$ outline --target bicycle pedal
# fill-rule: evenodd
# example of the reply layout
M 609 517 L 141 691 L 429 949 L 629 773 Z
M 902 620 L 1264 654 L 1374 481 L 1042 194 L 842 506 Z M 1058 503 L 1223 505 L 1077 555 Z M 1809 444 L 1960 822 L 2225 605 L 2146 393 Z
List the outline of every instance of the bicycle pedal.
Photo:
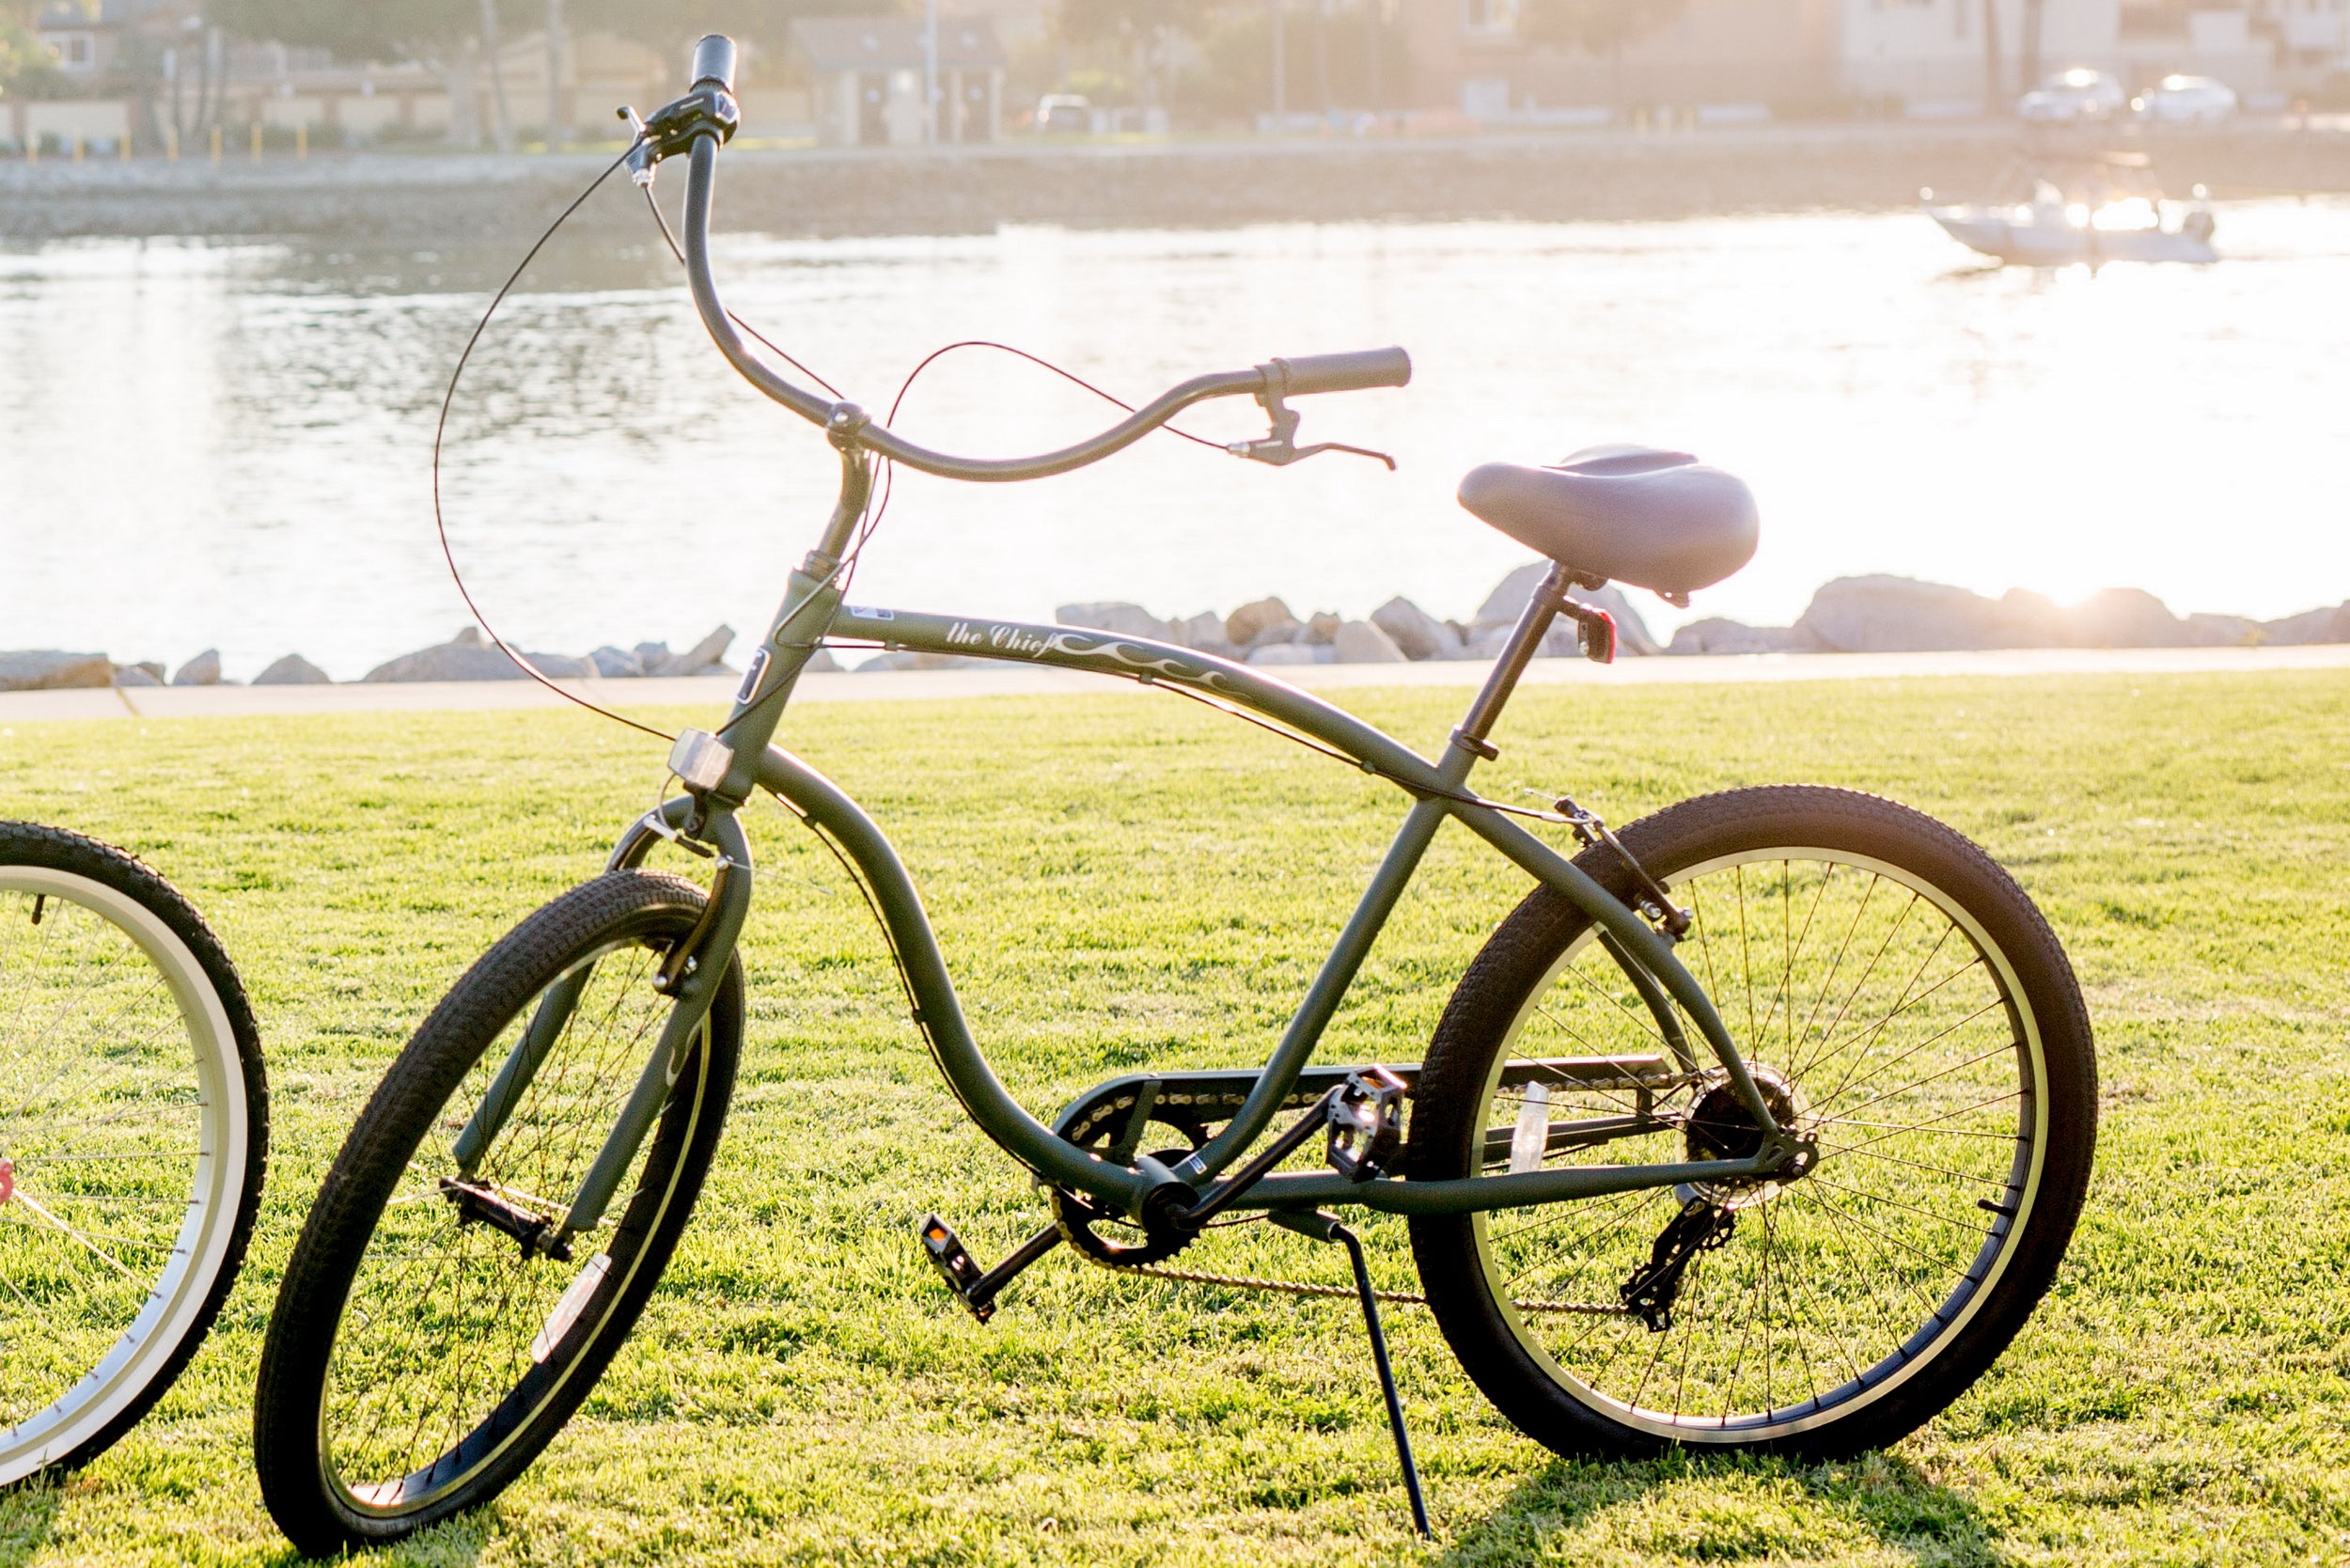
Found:
M 983 1273 L 953 1228 L 933 1213 L 923 1219 L 918 1233 L 928 1258 L 958 1299 L 981 1325 L 989 1321 L 995 1311 L 995 1301 L 975 1296 L 974 1290 L 983 1277 Z

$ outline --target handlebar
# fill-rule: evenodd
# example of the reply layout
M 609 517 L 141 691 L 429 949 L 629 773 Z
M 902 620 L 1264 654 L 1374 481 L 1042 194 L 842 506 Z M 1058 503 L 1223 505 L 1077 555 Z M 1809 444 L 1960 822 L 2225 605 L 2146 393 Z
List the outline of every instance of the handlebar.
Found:
M 1195 403 L 1221 397 L 1253 396 L 1280 420 L 1284 397 L 1406 385 L 1412 373 L 1408 354 L 1400 348 L 1270 361 L 1248 370 L 1203 375 L 1180 384 L 1091 438 L 1051 452 L 1019 459 L 969 459 L 927 449 L 879 425 L 856 403 L 832 401 L 796 385 L 752 354 L 717 291 L 707 249 L 717 157 L 739 115 L 731 94 L 737 54 L 731 39 L 712 34 L 700 39 L 694 55 L 694 81 L 686 97 L 656 113 L 647 124 L 648 166 L 677 150 L 690 149 L 682 242 L 688 282 L 704 326 L 733 367 L 766 397 L 824 429 L 837 447 L 860 448 L 922 472 L 965 480 L 1005 482 L 1042 478 L 1083 467 L 1124 449 Z
M 734 92 L 737 59 L 736 46 L 730 39 L 721 35 L 712 34 L 699 39 L 695 51 L 689 92 L 711 85 L 730 95 Z

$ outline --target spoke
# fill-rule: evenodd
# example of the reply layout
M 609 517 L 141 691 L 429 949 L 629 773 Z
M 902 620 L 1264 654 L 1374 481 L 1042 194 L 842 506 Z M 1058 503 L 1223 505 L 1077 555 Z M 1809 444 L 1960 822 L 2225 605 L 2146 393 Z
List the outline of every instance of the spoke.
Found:
M 1834 1092 L 1818 1103 L 1816 1108 L 1824 1108 L 1843 1095 L 1867 1084 L 1889 1070 L 1992 1011 L 2004 1008 L 2004 997 L 1995 996 L 1990 1001 L 1916 1045 L 1882 1062 L 1867 1075 L 1855 1082 L 1841 1083 Z M 2009 1041 L 2008 1048 L 2020 1048 L 2020 1042 Z
M 1799 1078 L 1815 1065 L 1827 1042 L 1832 1040 L 1876 969 L 1919 900 L 1919 895 L 1912 891 L 1910 901 L 1903 908 L 1837 1012 L 1822 1034 L 1820 1046 L 1808 1056 L 1802 1066 L 1790 1072 L 1791 1079 Z
M 1869 1047 L 1900 1017 L 1971 970 L 1982 963 L 1980 954 L 1925 990 L 1913 996 L 1916 987 L 1940 952 L 1956 925 L 1948 925 L 1904 987 L 1896 1006 L 1872 1027 L 1814 1060 L 1823 1065 L 1833 1057 L 1841 1057 L 1856 1043 L 1861 1050 L 1845 1068 L 1841 1078 L 1828 1096 L 1831 1100 L 1846 1091 L 1853 1073 L 1858 1070 Z M 1995 997 L 1994 1006 L 2002 998 Z
M 1824 1150 L 1822 1163 L 1824 1167 L 1827 1153 L 1856 1153 L 1862 1158 L 1892 1164 L 1950 1177 L 1961 1181 L 1998 1186 L 2004 1189 L 2010 1184 L 2006 1171 L 1995 1176 L 1964 1172 L 1948 1168 L 1885 1153 L 1870 1152 L 1856 1145 L 1839 1149 Z
M 30 1196 L 20 1191 L 14 1195 L 14 1200 L 24 1202 L 28 1209 L 80 1244 L 134 1284 L 141 1282 L 140 1277 L 70 1224 L 55 1215 Z
M 1940 1137 L 1964 1137 L 2012 1142 L 2026 1141 L 2022 1134 L 2004 1134 L 1942 1127 L 1936 1124 L 2008 1101 L 2020 1098 L 2022 1090 L 2018 1090 L 1904 1127 L 1881 1133 L 1853 1145 L 1824 1146 L 1824 1152 L 1833 1153 L 1852 1152 L 1887 1139 L 1934 1129 L 1929 1136 Z
M 1823 1185 L 1871 1202 L 1905 1210 L 1964 1231 L 1980 1239 L 1987 1239 L 1992 1232 L 1987 1230 L 1940 1212 L 1827 1180 L 1814 1171 L 1810 1177 Z
M 1856 1121 L 1856 1113 L 1937 1081 L 1998 1056 L 2012 1053 L 2016 1047 L 2016 1042 L 2004 1041 L 1981 1053 L 1892 1090 L 1881 1092 L 1850 1107 L 1839 1116 L 1821 1120 Z

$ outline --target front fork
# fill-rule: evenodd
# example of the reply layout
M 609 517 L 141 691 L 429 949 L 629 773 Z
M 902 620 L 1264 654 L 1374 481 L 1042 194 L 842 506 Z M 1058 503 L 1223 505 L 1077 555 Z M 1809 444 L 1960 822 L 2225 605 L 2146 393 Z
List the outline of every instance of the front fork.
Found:
M 715 872 L 706 913 L 690 936 L 665 958 L 660 980 L 676 996 L 660 1041 L 574 1198 L 560 1229 L 548 1236 L 545 1251 L 598 1226 L 643 1140 L 654 1124 L 699 1035 L 733 952 L 751 902 L 753 878 L 749 844 L 733 812 L 714 801 L 702 808 L 690 796 L 663 806 L 664 827 L 678 829 L 698 808 L 706 813 L 700 836 L 714 847 Z M 460 1172 L 470 1180 L 563 1031 L 594 969 L 592 959 L 560 979 L 543 994 L 524 1036 L 509 1053 L 453 1148 Z M 633 824 L 613 851 L 606 871 L 638 866 L 663 834 L 649 818 Z

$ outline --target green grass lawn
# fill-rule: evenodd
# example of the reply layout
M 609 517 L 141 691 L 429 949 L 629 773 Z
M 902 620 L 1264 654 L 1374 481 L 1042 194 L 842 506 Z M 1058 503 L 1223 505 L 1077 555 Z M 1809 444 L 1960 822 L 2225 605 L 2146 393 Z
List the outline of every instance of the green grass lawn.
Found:
M 1433 1549 L 1414 1542 L 1353 1306 L 1120 1278 L 1057 1255 L 1013 1287 L 993 1325 L 972 1325 L 920 1259 L 912 1226 L 935 1207 L 992 1262 L 1040 1221 L 1037 1196 L 958 1113 L 910 1027 L 878 938 L 837 870 L 772 803 L 749 812 L 763 887 L 746 947 L 753 1009 L 735 1114 L 700 1211 L 644 1325 L 578 1420 L 500 1503 L 384 1555 L 386 1561 L 962 1563 L 2297 1562 L 2350 1556 L 2350 1187 L 2331 1166 L 2350 1152 L 2350 677 L 2280 674 L 1528 691 L 1508 718 L 1485 788 L 1562 787 L 1618 822 L 1700 790 L 1796 778 L 1881 791 L 1949 820 L 2014 870 L 2069 945 L 2097 1023 L 2105 1097 L 2099 1170 L 2072 1255 L 2042 1310 L 2000 1364 L 1946 1415 L 1888 1454 L 1814 1469 L 1776 1463 L 1564 1464 L 1518 1435 L 1466 1385 L 1425 1313 L 1400 1308 L 1388 1321 L 1439 1532 Z M 660 748 L 586 715 L 490 713 L 0 727 L 0 813 L 68 824 L 137 850 L 196 899 L 239 961 L 261 1021 L 274 1100 L 275 1151 L 258 1238 L 218 1328 L 180 1386 L 132 1436 L 70 1482 L 0 1497 L 0 1561 L 274 1561 L 290 1555 L 260 1506 L 247 1449 L 253 1361 L 290 1239 L 350 1121 L 417 1019 L 483 948 L 540 901 L 596 871 L 613 836 L 652 799 Z M 1188 705 L 1138 695 L 801 709 L 786 739 L 868 803 L 921 881 L 977 1031 L 1014 1091 L 1042 1114 L 1113 1073 L 1261 1060 L 1386 842 L 1402 798 L 1361 776 Z M 1415 1059 L 1460 969 L 1526 884 L 1456 828 L 1443 837 L 1334 1028 L 1324 1059 Z M 1186 1261 L 1342 1281 L 1338 1253 L 1260 1227 L 1202 1242 Z M 1347 693 L 1371 719 L 1434 747 L 1465 700 L 1454 693 Z M 1383 1284 L 1411 1287 L 1399 1222 L 1369 1223 Z

